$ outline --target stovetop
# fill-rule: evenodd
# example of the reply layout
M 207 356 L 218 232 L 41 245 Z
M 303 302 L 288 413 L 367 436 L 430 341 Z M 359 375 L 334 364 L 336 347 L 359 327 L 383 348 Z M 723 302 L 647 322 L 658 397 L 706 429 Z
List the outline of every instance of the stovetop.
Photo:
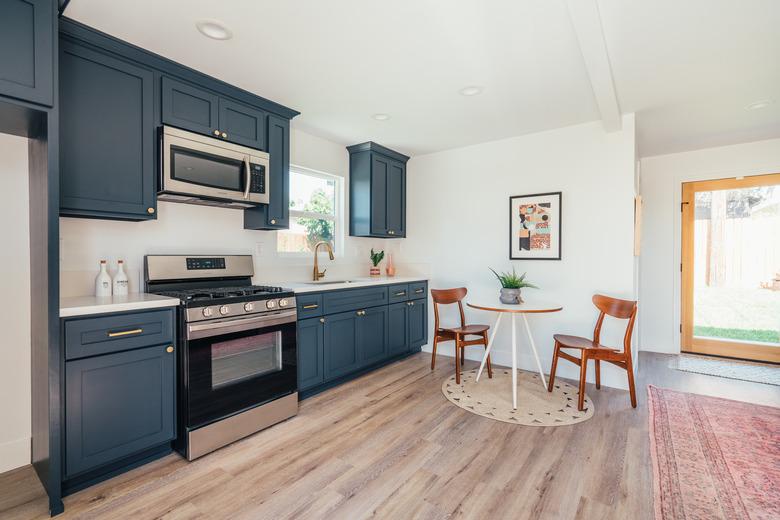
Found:
M 271 298 L 279 298 L 293 296 L 293 290 L 275 286 L 260 286 L 250 285 L 244 286 L 212 287 L 159 291 L 153 291 L 155 294 L 177 298 L 186 304 L 195 304 L 199 303 L 206 304 L 214 304 L 226 302 L 247 301 L 254 301 L 263 300 Z

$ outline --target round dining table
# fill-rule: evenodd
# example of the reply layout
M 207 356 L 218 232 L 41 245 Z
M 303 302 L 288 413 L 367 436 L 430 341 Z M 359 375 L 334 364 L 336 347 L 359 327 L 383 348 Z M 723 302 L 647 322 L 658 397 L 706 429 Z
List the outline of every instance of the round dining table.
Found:
M 468 302 L 467 305 L 472 308 L 485 311 L 495 312 L 497 317 L 476 378 L 478 382 L 491 350 L 503 315 L 507 313 L 511 315 L 512 349 L 511 353 L 512 365 L 512 392 L 513 408 L 517 409 L 517 346 L 516 315 L 521 314 L 525 328 L 541 379 L 542 385 L 546 388 L 546 381 L 527 317 L 528 314 L 534 314 L 551 313 L 561 311 L 563 307 L 555 304 L 530 299 L 520 304 L 505 304 L 498 301 L 487 303 L 480 302 L 476 303 Z

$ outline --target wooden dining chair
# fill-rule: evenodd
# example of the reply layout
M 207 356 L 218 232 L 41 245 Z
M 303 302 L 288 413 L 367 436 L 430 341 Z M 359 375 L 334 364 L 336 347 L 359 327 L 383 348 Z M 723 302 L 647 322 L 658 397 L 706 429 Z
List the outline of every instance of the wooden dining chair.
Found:
M 598 294 L 593 296 L 592 301 L 600 312 L 596 324 L 592 339 L 575 336 L 558 334 L 554 335 L 555 345 L 552 365 L 549 378 L 548 391 L 552 392 L 554 385 L 555 374 L 559 357 L 572 362 L 580 367 L 578 410 L 582 411 L 584 407 L 585 385 L 588 360 L 594 360 L 595 366 L 596 388 L 600 390 L 600 362 L 605 361 L 627 370 L 631 404 L 635 409 L 637 405 L 632 362 L 631 345 L 631 340 L 637 309 L 637 301 L 622 300 Z M 605 315 L 628 321 L 624 337 L 622 350 L 604 346 L 600 344 L 600 334 Z M 582 355 L 578 358 L 561 349 L 580 350 Z
M 473 345 L 483 345 L 487 350 L 488 340 L 487 333 L 489 325 L 466 325 L 462 301 L 467 293 L 467 289 L 462 287 L 450 289 L 430 289 L 434 306 L 435 323 L 431 365 L 431 371 L 435 368 L 437 346 L 440 341 L 455 341 L 456 384 L 460 384 L 460 376 L 461 368 L 465 361 L 465 347 Z M 455 303 L 458 305 L 460 317 L 460 327 L 444 328 L 440 326 L 438 305 L 446 305 Z M 489 377 L 492 378 L 492 368 L 489 355 L 486 362 Z M 480 336 L 474 339 L 467 339 L 467 336 Z

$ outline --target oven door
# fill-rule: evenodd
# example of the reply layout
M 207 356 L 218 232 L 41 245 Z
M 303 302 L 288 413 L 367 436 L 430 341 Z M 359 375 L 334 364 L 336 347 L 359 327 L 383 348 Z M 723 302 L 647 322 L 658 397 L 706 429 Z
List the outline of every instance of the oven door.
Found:
M 222 320 L 188 325 L 186 383 L 188 415 L 187 426 L 190 430 L 295 392 L 297 387 L 296 325 L 294 316 L 291 321 L 282 319 L 277 315 L 244 319 Z M 266 325 L 252 323 L 266 318 L 271 323 Z
M 268 203 L 268 179 L 269 157 L 267 153 L 169 127 L 163 127 L 162 138 L 161 192 L 224 201 L 240 202 L 249 205 Z

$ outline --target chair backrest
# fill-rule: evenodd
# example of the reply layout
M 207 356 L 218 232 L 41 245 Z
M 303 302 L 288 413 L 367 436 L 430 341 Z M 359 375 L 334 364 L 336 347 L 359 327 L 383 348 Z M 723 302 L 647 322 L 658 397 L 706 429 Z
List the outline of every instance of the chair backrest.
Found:
M 592 297 L 592 302 L 600 312 L 595 328 L 593 336 L 593 341 L 600 344 L 600 334 L 605 315 L 620 319 L 629 319 L 624 337 L 624 350 L 630 357 L 631 353 L 631 340 L 637 309 L 637 301 L 618 299 L 603 295 L 597 294 Z
M 461 326 L 465 326 L 465 317 L 462 302 L 467 293 L 467 289 L 464 286 L 459 288 L 445 289 L 431 289 L 431 294 L 434 306 L 435 324 L 434 330 L 437 331 L 440 329 L 439 320 L 438 305 L 444 305 L 458 303 Z

